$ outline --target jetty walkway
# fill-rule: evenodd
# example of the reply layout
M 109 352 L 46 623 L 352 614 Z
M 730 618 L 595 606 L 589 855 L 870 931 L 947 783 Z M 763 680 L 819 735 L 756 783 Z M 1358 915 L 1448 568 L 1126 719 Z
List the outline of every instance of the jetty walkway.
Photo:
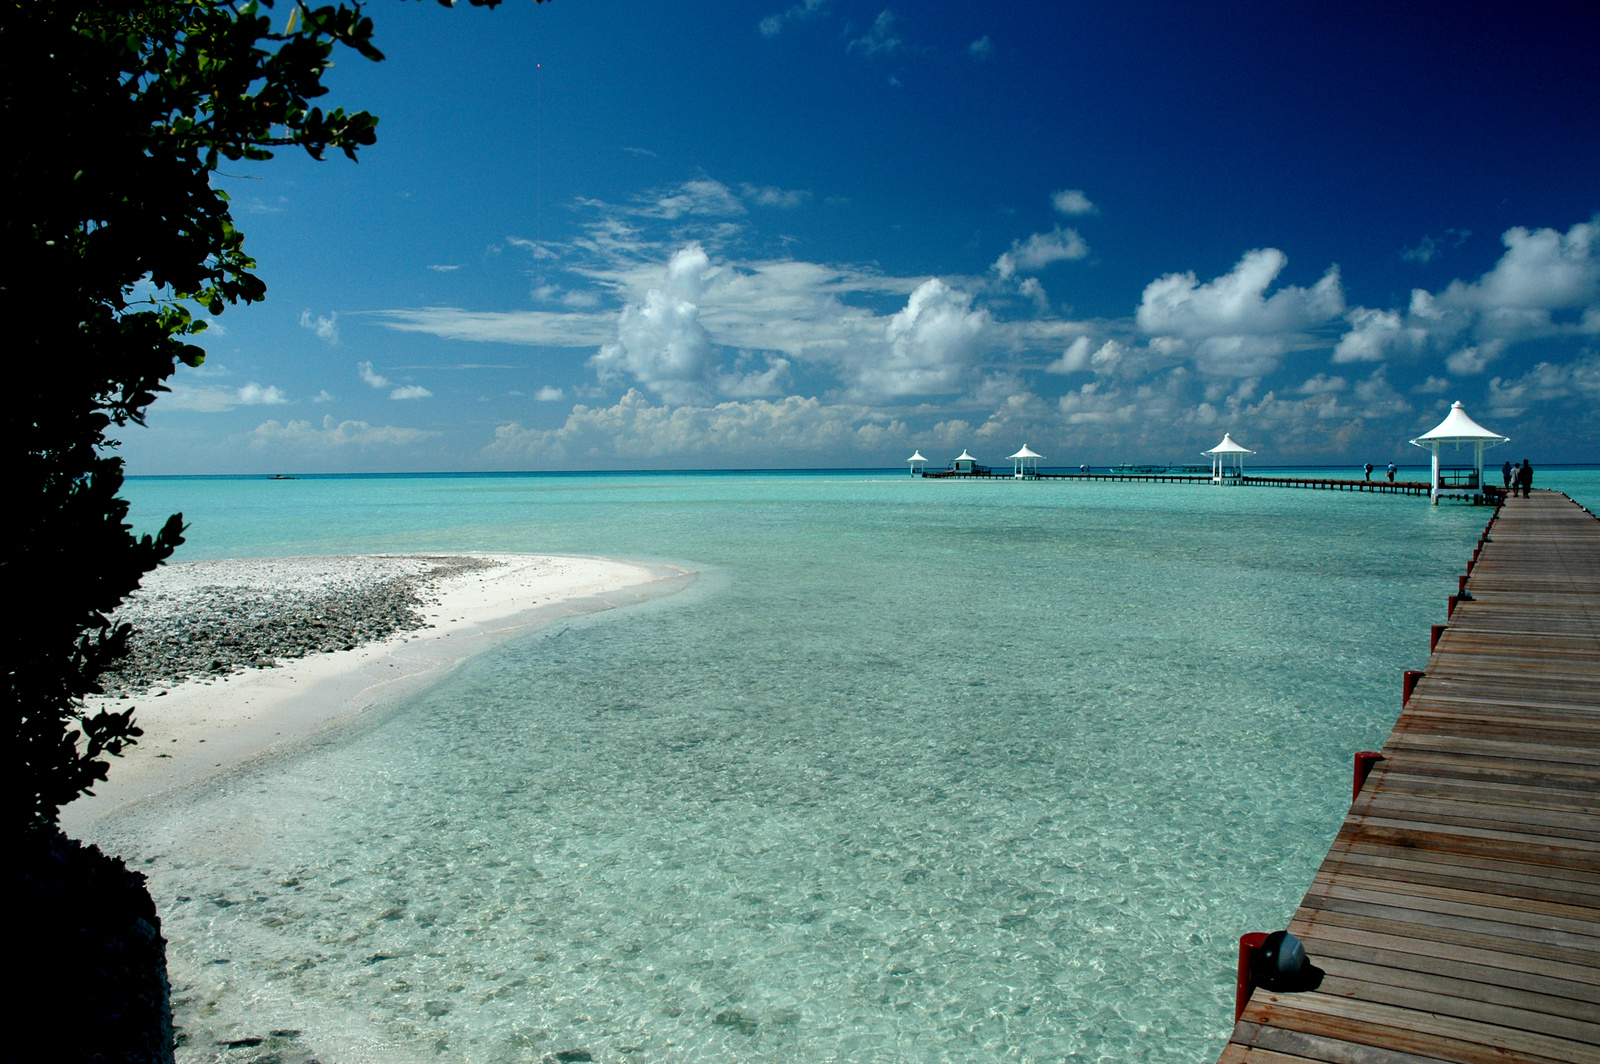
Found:
M 1531 499 L 1511 499 L 1492 518 L 1423 672 L 1406 674 L 1403 711 L 1317 875 L 1289 926 L 1326 978 L 1310 993 L 1277 993 L 1241 986 L 1242 1012 L 1218 1064 L 1404 1064 L 1600 1062 L 1600 521 L 1559 492 L 1536 491 Z
M 1145 482 L 1211 484 L 1213 477 L 1209 474 L 1117 471 L 1113 470 L 1063 473 L 1031 472 L 1019 479 L 1013 472 L 988 470 L 975 472 L 940 470 L 920 474 L 929 479 L 984 480 L 1000 479 Z M 1430 489 L 1429 482 L 1373 480 L 1346 478 L 1245 475 L 1226 479 L 1227 486 L 1262 486 L 1423 496 L 1428 496 Z M 1495 486 L 1484 489 L 1491 494 L 1502 490 Z

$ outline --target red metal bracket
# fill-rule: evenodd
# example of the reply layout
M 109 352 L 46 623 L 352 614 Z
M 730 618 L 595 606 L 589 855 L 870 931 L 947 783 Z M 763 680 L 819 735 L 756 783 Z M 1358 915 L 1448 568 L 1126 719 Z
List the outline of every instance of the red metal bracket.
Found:
M 1380 752 L 1362 751 L 1354 754 L 1354 761 L 1352 803 L 1358 799 L 1361 791 L 1375 764 L 1384 759 Z
M 1419 680 L 1425 675 L 1424 671 L 1418 670 L 1405 670 L 1403 676 L 1402 709 L 1407 704 Z
M 1255 957 L 1268 937 L 1266 933 L 1254 932 L 1241 935 L 1236 990 L 1236 1001 L 1235 1022 L 1238 1022 L 1246 1008 L 1255 985 L 1253 975 Z

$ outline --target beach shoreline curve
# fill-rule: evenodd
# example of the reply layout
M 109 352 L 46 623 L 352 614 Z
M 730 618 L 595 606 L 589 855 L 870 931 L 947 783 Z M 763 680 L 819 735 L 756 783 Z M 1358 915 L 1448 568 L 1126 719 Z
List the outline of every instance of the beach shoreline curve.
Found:
M 252 559 L 174 564 L 157 571 L 155 584 L 178 589 L 164 596 L 175 610 L 183 609 L 185 589 L 201 586 L 214 593 L 219 582 L 254 588 L 293 581 L 295 566 L 321 581 L 331 572 L 371 580 L 389 579 L 409 565 L 418 596 L 417 624 L 347 648 L 290 658 L 212 676 L 192 675 L 133 696 L 90 698 L 89 709 L 133 710 L 144 736 L 121 757 L 111 759 L 109 779 L 61 810 L 60 823 L 76 838 L 113 815 L 233 773 L 429 687 L 463 661 L 527 629 L 675 594 L 692 583 L 698 573 L 678 566 L 603 557 L 485 552 L 429 552 L 425 554 L 355 555 L 313 559 Z M 437 563 L 441 560 L 471 563 L 416 571 L 418 562 Z

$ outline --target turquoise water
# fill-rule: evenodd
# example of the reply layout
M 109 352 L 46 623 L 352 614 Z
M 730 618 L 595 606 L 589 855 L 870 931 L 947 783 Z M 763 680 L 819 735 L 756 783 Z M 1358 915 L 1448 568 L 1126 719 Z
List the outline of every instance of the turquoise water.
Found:
M 925 482 L 900 475 L 648 475 L 132 480 L 127 491 L 143 524 L 181 508 L 192 525 L 186 558 L 342 552 L 494 549 L 604 554 L 676 562 L 706 574 L 688 593 L 541 631 L 486 653 L 384 718 L 212 791 L 112 826 L 113 842 L 148 871 L 163 914 L 185 1060 L 528 1061 L 579 1048 L 601 1061 L 1214 1061 L 1229 1033 L 1237 935 L 1286 923 L 1348 806 L 1350 752 L 1380 745 L 1397 714 L 1401 669 L 1418 666 L 1488 511 L 1384 496 L 1179 485 Z M 1600 474 L 1568 471 L 1571 490 L 1594 506 Z M 217 1042 L 298 1029 L 244 1050 Z

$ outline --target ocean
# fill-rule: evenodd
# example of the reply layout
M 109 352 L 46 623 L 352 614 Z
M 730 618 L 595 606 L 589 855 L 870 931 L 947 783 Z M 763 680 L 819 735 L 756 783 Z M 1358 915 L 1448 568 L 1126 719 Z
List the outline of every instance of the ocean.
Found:
M 426 692 L 258 769 L 102 824 L 93 835 L 149 875 L 166 933 L 182 1062 L 542 1061 L 831 1061 L 1214 1061 L 1230 1032 L 1238 935 L 1285 926 L 1348 808 L 1352 752 L 1381 745 L 1399 711 L 1401 670 L 1420 667 L 1489 510 L 1402 497 L 1163 484 L 925 481 L 897 473 L 741 473 L 131 479 L 125 491 L 143 528 L 180 509 L 191 527 L 179 558 L 470 550 L 592 554 L 670 562 L 702 573 L 682 594 L 539 629 L 475 657 Z M 1538 478 L 1600 506 L 1600 472 L 1555 469 Z

